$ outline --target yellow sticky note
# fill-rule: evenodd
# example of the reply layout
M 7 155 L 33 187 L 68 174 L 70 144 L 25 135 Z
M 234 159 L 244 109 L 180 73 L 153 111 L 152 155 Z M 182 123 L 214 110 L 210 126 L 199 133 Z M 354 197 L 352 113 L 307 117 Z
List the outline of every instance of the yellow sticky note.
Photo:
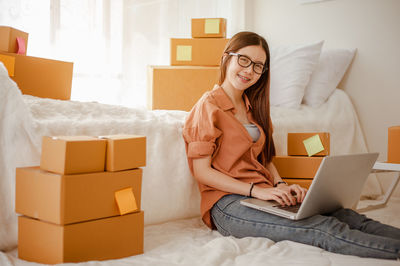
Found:
M 306 150 L 308 154 L 308 156 L 312 156 L 324 150 L 324 147 L 318 134 L 304 140 L 303 142 Z
M 191 61 L 192 59 L 192 46 L 188 45 L 177 45 L 177 49 L 176 58 L 177 61 Z
M 0 62 L 2 62 L 8 71 L 8 75 L 11 77 L 15 76 L 14 75 L 15 61 L 15 57 L 11 56 L 5 55 L 0 54 Z
M 115 192 L 115 198 L 121 215 L 136 211 L 138 209 L 135 197 L 133 192 L 132 187 L 129 187 Z
M 218 19 L 205 19 L 204 32 L 207 34 L 219 34 L 220 32 L 220 20 Z

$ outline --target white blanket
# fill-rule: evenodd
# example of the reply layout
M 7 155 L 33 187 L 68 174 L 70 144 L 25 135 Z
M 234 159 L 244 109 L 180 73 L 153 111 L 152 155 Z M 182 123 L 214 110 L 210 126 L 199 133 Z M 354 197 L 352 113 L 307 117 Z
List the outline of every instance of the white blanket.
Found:
M 152 111 L 100 104 L 53 100 L 21 95 L 15 83 L 0 71 L 0 207 L 0 250 L 14 249 L 17 243 L 17 220 L 14 212 L 15 182 L 15 168 L 21 166 L 38 165 L 40 160 L 41 137 L 45 135 L 82 135 L 137 134 L 147 136 L 147 164 L 143 171 L 142 208 L 145 212 L 145 255 L 133 258 L 132 262 L 151 264 L 199 264 L 221 265 L 219 264 L 240 265 L 244 261 L 292 264 L 300 259 L 304 266 L 317 261 L 324 263 L 336 258 L 336 262 L 345 261 L 350 263 L 357 260 L 356 257 L 342 256 L 324 252 L 319 249 L 289 242 L 283 242 L 275 244 L 267 239 L 237 239 L 221 237 L 217 232 L 212 232 L 199 221 L 199 194 L 197 186 L 188 169 L 181 131 L 187 113 L 180 111 Z M 285 154 L 286 146 L 286 133 L 298 131 L 327 131 L 331 133 L 331 153 L 336 154 L 366 152 L 366 147 L 358 121 L 348 96 L 342 90 L 336 90 L 327 103 L 316 110 L 305 106 L 298 110 L 285 109 L 273 107 L 271 111 L 275 130 L 274 137 L 278 154 Z M 9 253 L 0 253 L 0 264 L 24 265 L 24 263 L 14 258 L 16 250 Z M 379 186 L 373 178 L 369 185 L 368 194 L 375 195 L 380 193 Z M 131 258 L 117 261 L 121 264 L 131 262 Z M 369 265 L 370 260 L 361 260 Z M 299 253 L 298 248 L 307 251 Z M 299 258 L 308 253 L 309 257 Z M 251 256 L 255 252 L 261 256 Z M 175 220 L 196 217 L 186 220 Z

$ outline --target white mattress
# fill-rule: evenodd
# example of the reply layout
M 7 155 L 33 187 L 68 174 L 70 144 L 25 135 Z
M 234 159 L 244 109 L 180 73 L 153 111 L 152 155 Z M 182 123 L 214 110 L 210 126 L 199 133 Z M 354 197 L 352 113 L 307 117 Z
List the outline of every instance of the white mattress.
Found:
M 286 241 L 275 243 L 267 239 L 255 238 L 236 239 L 231 237 L 223 237 L 216 232 L 211 231 L 202 224 L 199 215 L 199 194 L 197 186 L 188 169 L 181 131 L 182 126 L 187 113 L 180 111 L 152 111 L 100 104 L 50 100 L 29 96 L 22 96 L 15 84 L 6 77 L 0 75 L 0 207 L 0 250 L 12 250 L 8 252 L 0 252 L 0 265 L 27 265 L 29 264 L 16 258 L 17 232 L 17 217 L 14 211 L 15 167 L 39 164 L 40 158 L 41 135 L 102 135 L 123 133 L 147 135 L 147 164 L 143 171 L 142 208 L 145 212 L 145 254 L 115 261 L 82 263 L 82 265 L 188 265 L 259 265 L 271 264 L 288 265 L 384 265 L 393 265 L 394 262 L 345 256 L 329 253 L 317 248 Z M 295 110 L 273 107 L 271 111 L 275 130 L 274 136 L 278 154 L 285 154 L 286 146 L 286 132 L 327 131 L 331 133 L 331 153 L 336 154 L 366 152 L 366 148 L 359 123 L 348 96 L 342 90 L 336 90 L 327 103 L 316 110 L 303 105 L 300 110 Z M 365 193 L 372 195 L 377 195 L 381 192 L 376 180 L 372 178 Z M 398 223 L 399 218 L 385 208 L 377 217 L 389 217 L 388 221 Z M 398 200 L 391 202 L 397 211 L 400 204 Z

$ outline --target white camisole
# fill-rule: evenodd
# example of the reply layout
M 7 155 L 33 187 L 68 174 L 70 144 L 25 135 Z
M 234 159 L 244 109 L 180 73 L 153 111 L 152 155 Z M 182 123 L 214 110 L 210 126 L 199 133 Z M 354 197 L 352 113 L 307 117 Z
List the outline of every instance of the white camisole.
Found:
M 252 137 L 253 141 L 254 142 L 255 142 L 259 139 L 260 135 L 260 132 L 257 126 L 253 124 L 243 124 L 246 129 L 251 137 Z

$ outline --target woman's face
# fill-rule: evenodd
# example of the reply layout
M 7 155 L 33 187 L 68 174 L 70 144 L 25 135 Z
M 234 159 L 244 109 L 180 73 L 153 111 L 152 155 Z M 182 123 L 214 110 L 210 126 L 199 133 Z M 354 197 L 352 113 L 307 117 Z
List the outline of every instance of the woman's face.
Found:
M 246 67 L 242 67 L 238 62 L 238 55 L 232 55 L 227 65 L 225 79 L 222 85 L 224 87 L 230 87 L 239 90 L 243 91 L 245 90 L 257 82 L 261 75 L 253 71 L 254 63 L 258 63 L 265 65 L 266 59 L 266 54 L 264 50 L 261 46 L 252 45 L 241 48 L 236 53 L 247 57 L 254 62 L 250 66 Z

